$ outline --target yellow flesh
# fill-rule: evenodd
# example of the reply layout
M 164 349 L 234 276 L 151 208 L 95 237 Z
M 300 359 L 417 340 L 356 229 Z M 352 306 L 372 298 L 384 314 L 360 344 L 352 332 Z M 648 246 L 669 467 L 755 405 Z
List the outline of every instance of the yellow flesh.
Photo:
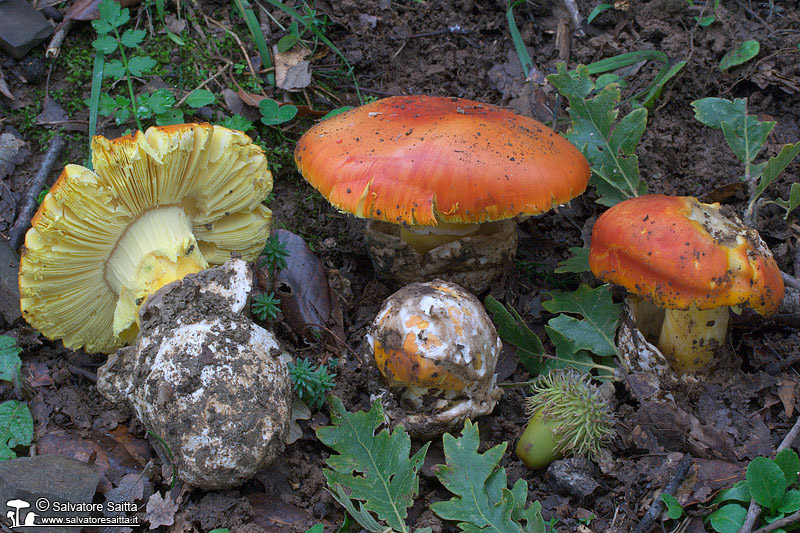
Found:
M 117 243 L 105 266 L 104 276 L 108 284 L 120 297 L 115 309 L 113 326 L 114 334 L 128 342 L 135 338 L 138 328 L 138 310 L 148 295 L 154 292 L 159 288 L 186 275 L 206 268 L 208 264 L 202 253 L 192 232 L 191 221 L 179 206 L 168 206 L 152 209 L 141 214 L 129 227 Z
M 658 347 L 670 361 L 675 371 L 679 374 L 704 369 L 711 363 L 714 353 L 714 348 L 724 342 L 727 332 L 729 317 L 728 307 L 723 307 L 701 311 L 694 308 L 684 311 L 667 309 L 658 342 Z
M 423 254 L 436 247 L 462 238 L 476 233 L 480 227 L 479 223 L 471 224 L 464 224 L 439 222 L 437 226 L 401 226 L 400 235 L 402 240 L 409 243 L 418 253 Z

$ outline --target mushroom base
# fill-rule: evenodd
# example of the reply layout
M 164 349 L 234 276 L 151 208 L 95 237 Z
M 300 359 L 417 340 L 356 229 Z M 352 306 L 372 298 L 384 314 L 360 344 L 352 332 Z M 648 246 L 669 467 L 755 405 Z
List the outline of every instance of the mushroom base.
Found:
M 665 315 L 657 346 L 667 358 L 675 371 L 679 374 L 701 370 L 708 368 L 713 361 L 715 350 L 724 343 L 727 334 L 729 318 L 729 311 L 727 307 L 705 310 L 690 309 L 686 311 L 667 309 Z
M 133 410 L 146 427 L 160 437 L 173 453 L 179 479 L 191 485 L 211 490 L 235 487 L 250 478 L 282 454 L 289 427 L 292 391 L 287 367 L 281 359 L 281 350 L 271 334 L 250 321 L 243 313 L 249 303 L 252 275 L 244 261 L 233 260 L 220 267 L 206 270 L 167 285 L 149 297 L 140 310 L 141 331 L 135 345 L 118 350 L 98 372 L 98 389 L 108 400 L 124 403 Z
M 420 281 L 427 281 L 439 278 L 456 283 L 474 293 L 479 293 L 489 288 L 491 282 L 501 276 L 507 266 L 513 259 L 517 245 L 516 223 L 510 219 L 482 224 L 474 234 L 435 247 L 424 253 L 420 253 L 409 243 L 401 239 L 401 226 L 377 221 L 368 221 L 365 235 L 368 250 L 376 273 L 389 283 L 397 287 Z

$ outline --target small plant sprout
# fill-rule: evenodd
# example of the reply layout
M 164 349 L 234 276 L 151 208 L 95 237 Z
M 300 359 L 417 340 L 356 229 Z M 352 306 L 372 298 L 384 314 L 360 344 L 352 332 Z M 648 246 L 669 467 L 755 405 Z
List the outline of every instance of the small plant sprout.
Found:
M 261 294 L 255 297 L 252 303 L 251 308 L 252 313 L 261 321 L 270 321 L 275 320 L 280 309 L 280 301 L 275 297 L 273 292 Z
M 558 369 L 539 377 L 531 387 L 533 394 L 526 399 L 526 410 L 530 420 L 516 447 L 516 454 L 529 468 L 541 468 L 549 465 L 552 461 L 569 455 L 582 456 L 595 456 L 599 454 L 603 445 L 615 435 L 613 414 L 608 402 L 586 376 L 570 369 Z
M 286 258 L 290 255 L 284 243 L 281 242 L 277 237 L 273 235 L 267 241 L 261 255 L 262 259 L 273 276 L 276 271 L 287 267 Z
M 333 388 L 334 384 L 333 379 L 336 374 L 328 374 L 328 365 L 322 364 L 318 365 L 316 369 L 313 368 L 311 363 L 307 358 L 298 359 L 296 363 L 289 363 L 289 373 L 295 393 L 302 401 L 311 408 L 318 409 L 324 404 L 327 393 Z

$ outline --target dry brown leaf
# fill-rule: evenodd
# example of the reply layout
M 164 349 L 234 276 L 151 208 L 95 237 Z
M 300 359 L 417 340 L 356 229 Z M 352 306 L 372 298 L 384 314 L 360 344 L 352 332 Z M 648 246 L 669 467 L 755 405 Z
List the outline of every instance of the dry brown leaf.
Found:
M 98 6 L 99 6 L 101 0 L 78 0 L 73 3 L 64 15 L 65 19 L 69 19 L 81 21 L 87 21 L 99 18 Z M 142 0 L 117 0 L 123 8 L 140 2 Z
M 279 52 L 277 46 L 273 46 L 273 53 L 275 60 L 275 68 L 276 86 L 287 91 L 298 91 L 310 85 L 311 81 L 310 63 L 306 58 L 312 53 L 306 48 L 296 44 L 293 48 L 286 52 Z
M 161 496 L 160 492 L 156 492 L 149 497 L 146 509 L 146 519 L 150 524 L 149 529 L 153 530 L 161 526 L 170 526 L 174 524 L 175 515 L 178 510 L 178 506 L 176 501 L 172 500 L 169 496 L 165 499 Z
M 796 401 L 797 383 L 793 380 L 781 379 L 778 389 L 777 394 L 783 405 L 787 418 L 792 418 Z

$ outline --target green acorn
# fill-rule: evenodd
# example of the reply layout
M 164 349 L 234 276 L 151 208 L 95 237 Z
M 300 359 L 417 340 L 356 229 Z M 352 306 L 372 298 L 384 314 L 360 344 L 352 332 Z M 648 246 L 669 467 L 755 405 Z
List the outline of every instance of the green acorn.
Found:
M 597 387 L 592 384 L 588 378 L 571 369 L 557 369 L 538 377 L 532 388 L 533 394 L 526 399 L 526 410 L 530 420 L 516 447 L 516 454 L 529 468 L 543 468 L 553 461 L 569 455 L 582 456 L 593 456 L 599 453 L 603 444 L 615 436 L 613 415 L 608 401 L 602 397 Z

